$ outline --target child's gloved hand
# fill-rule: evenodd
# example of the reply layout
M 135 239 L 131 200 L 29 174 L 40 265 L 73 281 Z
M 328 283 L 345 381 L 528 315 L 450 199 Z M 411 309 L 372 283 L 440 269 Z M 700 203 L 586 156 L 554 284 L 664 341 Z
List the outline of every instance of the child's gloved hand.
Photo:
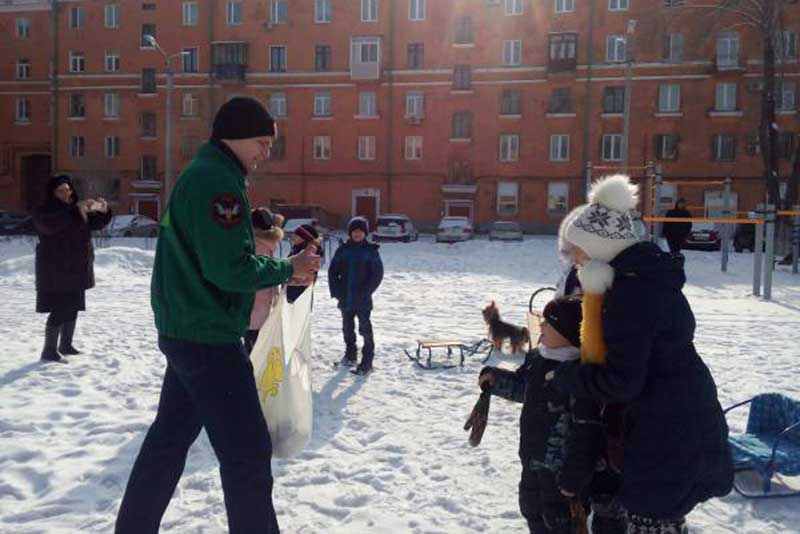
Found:
M 481 372 L 479 376 L 478 383 L 482 391 L 486 391 L 493 388 L 496 381 L 496 377 L 493 371 L 489 368 L 484 368 Z
M 464 431 L 471 430 L 469 442 L 472 447 L 476 447 L 480 443 L 488 421 L 488 415 L 491 395 L 485 390 L 480 396 L 464 426 Z

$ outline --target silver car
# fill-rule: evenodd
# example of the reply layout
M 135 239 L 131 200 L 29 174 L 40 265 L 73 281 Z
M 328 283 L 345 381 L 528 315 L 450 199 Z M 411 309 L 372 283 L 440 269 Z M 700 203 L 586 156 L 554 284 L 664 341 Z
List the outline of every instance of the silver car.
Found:
M 468 218 L 463 216 L 446 216 L 440 222 L 438 226 L 435 238 L 435 242 L 451 242 L 466 241 L 472 239 L 474 232 L 473 227 Z
M 147 216 L 133 214 L 131 215 L 122 215 L 114 216 L 109 224 L 101 233 L 103 235 L 107 237 L 157 237 L 159 230 L 159 223 Z
M 376 229 L 373 235 L 373 239 L 377 241 L 382 240 L 397 240 L 405 242 L 414 241 L 418 239 L 418 232 L 408 216 L 400 214 L 389 214 L 379 216 L 376 222 Z
M 496 240 L 517 241 L 523 241 L 523 233 L 519 223 L 508 221 L 497 221 L 492 224 L 489 235 L 489 240 L 492 241 Z

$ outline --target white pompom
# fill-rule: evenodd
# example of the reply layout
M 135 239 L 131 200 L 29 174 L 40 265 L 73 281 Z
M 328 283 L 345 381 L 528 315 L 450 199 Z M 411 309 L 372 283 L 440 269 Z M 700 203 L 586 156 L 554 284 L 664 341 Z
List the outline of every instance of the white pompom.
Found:
M 614 269 L 608 263 L 598 260 L 593 260 L 580 267 L 578 273 L 578 277 L 584 293 L 601 294 L 605 293 L 613 284 L 615 273 Z
M 607 176 L 594 183 L 590 191 L 589 198 L 590 203 L 596 203 L 621 212 L 626 212 L 636 208 L 638 201 L 638 186 L 631 183 L 628 176 L 619 174 Z

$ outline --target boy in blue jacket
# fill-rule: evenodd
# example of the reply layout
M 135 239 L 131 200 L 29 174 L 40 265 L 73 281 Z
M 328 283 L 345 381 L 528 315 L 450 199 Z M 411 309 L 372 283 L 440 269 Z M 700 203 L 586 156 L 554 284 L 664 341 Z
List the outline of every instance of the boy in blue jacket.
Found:
M 379 245 L 371 243 L 366 240 L 369 230 L 368 221 L 362 217 L 353 217 L 348 224 L 348 241 L 338 248 L 329 266 L 328 277 L 331 297 L 338 300 L 338 306 L 341 311 L 343 324 L 342 330 L 346 348 L 341 364 L 351 366 L 357 362 L 357 350 L 354 318 L 358 317 L 359 331 L 364 340 L 362 351 L 362 360 L 355 370 L 355 374 L 364 375 L 372 371 L 372 363 L 374 355 L 374 339 L 370 317 L 372 309 L 372 294 L 378 289 L 383 277 L 383 265 L 378 251 Z

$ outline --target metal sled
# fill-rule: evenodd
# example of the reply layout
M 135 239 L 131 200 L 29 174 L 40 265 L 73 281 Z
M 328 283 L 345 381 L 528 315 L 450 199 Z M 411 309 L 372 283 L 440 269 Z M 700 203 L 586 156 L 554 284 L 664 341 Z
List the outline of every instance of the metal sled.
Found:
M 409 350 L 404 349 L 406 356 L 417 364 L 420 368 L 427 370 L 438 369 L 448 369 L 464 365 L 465 357 L 474 355 L 486 353 L 486 357 L 482 361 L 483 364 L 489 359 L 494 349 L 493 343 L 487 339 L 483 339 L 471 345 L 467 345 L 458 340 L 419 340 L 415 354 L 409 353 Z M 448 361 L 452 361 L 455 351 L 458 351 L 459 363 L 433 364 L 433 353 L 434 349 L 445 349 Z M 423 351 L 427 351 L 427 358 L 424 359 Z
M 529 308 L 527 318 L 527 325 L 530 337 L 531 349 L 538 343 L 540 332 L 540 324 L 542 317 L 544 307 L 555 295 L 557 290 L 553 287 L 542 287 L 533 292 L 529 300 Z

